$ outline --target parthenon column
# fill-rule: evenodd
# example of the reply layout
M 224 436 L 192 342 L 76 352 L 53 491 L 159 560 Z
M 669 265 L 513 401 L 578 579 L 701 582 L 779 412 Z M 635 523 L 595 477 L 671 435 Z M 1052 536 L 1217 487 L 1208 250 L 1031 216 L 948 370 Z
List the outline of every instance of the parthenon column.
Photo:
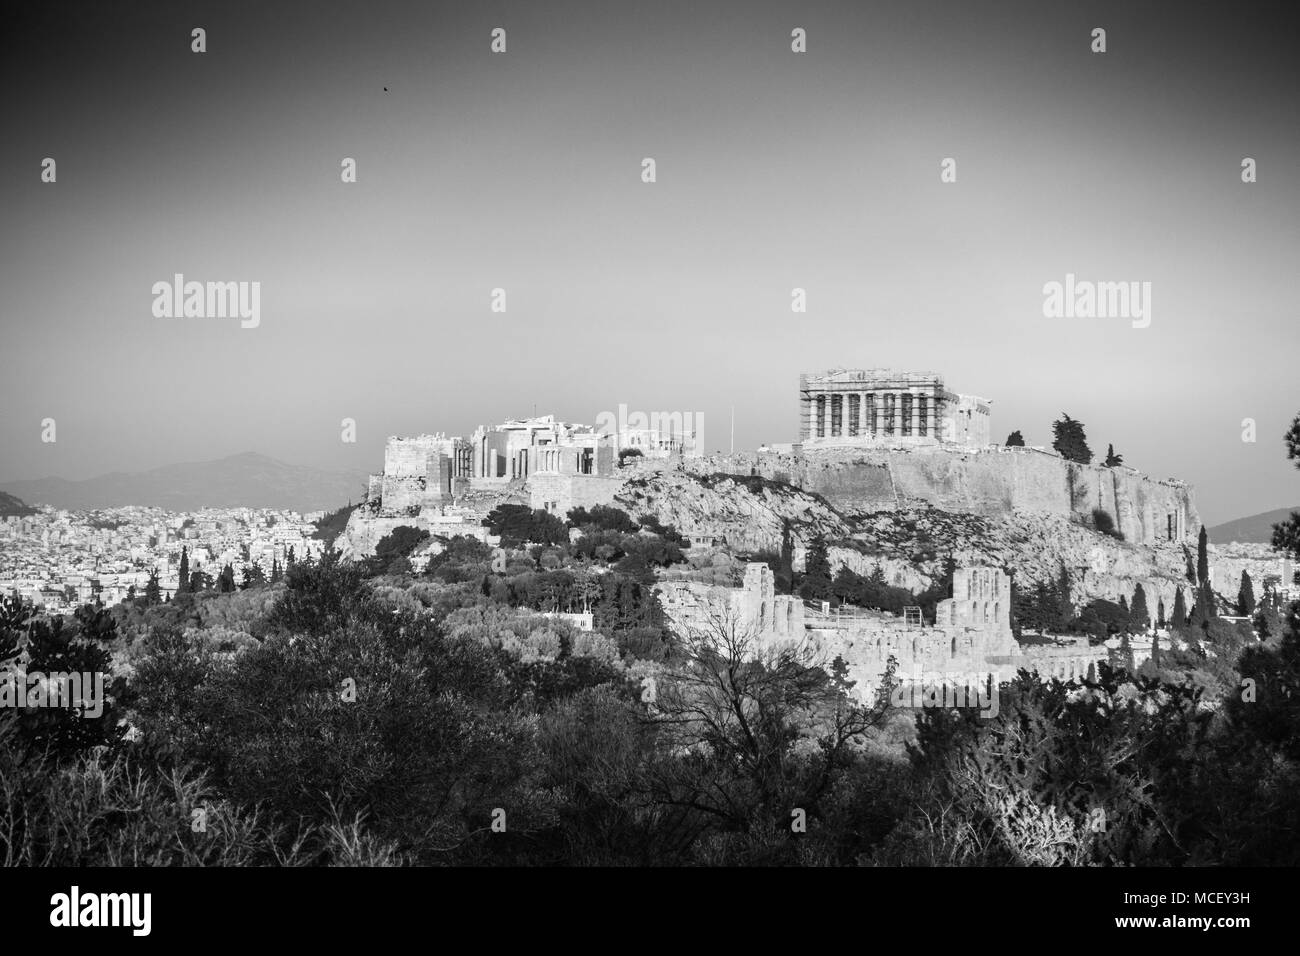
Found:
M 920 397 L 917 388 L 911 388 L 911 435 L 918 438 L 920 434 Z

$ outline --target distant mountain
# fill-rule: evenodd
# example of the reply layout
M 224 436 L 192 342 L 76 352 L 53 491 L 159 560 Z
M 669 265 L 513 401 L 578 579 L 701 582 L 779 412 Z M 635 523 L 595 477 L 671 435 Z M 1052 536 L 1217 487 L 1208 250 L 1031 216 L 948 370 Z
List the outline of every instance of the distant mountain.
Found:
M 23 503 L 24 502 L 13 496 L 0 491 L 0 517 L 13 516 L 20 516 L 32 514 L 36 511 Z
M 139 473 L 116 472 L 74 482 L 56 477 L 0 483 L 0 489 L 28 501 L 69 509 L 91 509 L 130 505 L 147 505 L 182 511 L 196 510 L 205 507 L 261 507 L 301 511 L 333 510 L 364 497 L 366 475 L 321 470 L 285 463 L 258 453 L 245 453 L 205 462 L 174 464 Z
M 1292 511 L 1300 511 L 1300 505 L 1293 508 L 1279 509 L 1233 520 L 1207 529 L 1209 540 L 1214 543 L 1242 542 L 1247 543 L 1271 543 L 1273 525 L 1287 520 Z

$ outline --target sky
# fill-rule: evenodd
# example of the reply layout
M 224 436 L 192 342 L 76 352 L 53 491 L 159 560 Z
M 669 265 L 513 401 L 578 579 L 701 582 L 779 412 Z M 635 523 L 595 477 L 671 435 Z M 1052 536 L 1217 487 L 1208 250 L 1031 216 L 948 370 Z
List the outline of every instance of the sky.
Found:
M 56 475 L 71 479 L 254 451 L 313 467 L 379 471 L 388 434 L 469 434 L 478 425 L 537 413 L 585 423 L 617 408 L 702 414 L 707 448 L 736 449 L 796 440 L 799 373 L 876 366 L 942 373 L 950 389 L 990 398 L 995 439 L 1020 429 L 1030 444 L 1046 445 L 1062 411 L 1083 422 L 1095 453 L 1113 447 L 1143 472 L 1192 482 L 1206 524 L 1300 503 L 1300 482 L 1280 439 L 1300 407 L 1294 280 L 1300 244 L 1300 77 L 1283 6 L 1045 2 L 529 2 L 47 3 L 0 23 L 0 382 L 0 481 Z M 178 273 L 188 280 L 261 282 L 260 324 L 244 329 L 237 318 L 156 318 L 152 287 Z M 1045 317 L 1043 286 L 1073 273 L 1081 280 L 1151 282 L 1150 326 L 1121 318 Z M 1242 183 L 1242 158 L 1256 159 L 1258 182 Z M 806 289 L 807 312 L 791 312 L 791 289 Z M 807 30 L 807 53 L 791 52 L 793 28 Z M 192 28 L 206 29 L 207 52 L 191 52 Z M 357 182 L 341 182 L 343 158 L 356 159 Z M 1106 53 L 1091 52 L 1093 28 L 1106 29 Z M 495 27 L 506 29 L 506 53 L 489 49 Z M 956 160 L 956 182 L 940 182 L 943 159 Z M 494 288 L 506 289 L 506 312 L 490 311 Z M 55 183 L 40 180 L 45 157 L 57 160 Z M 656 182 L 641 181 L 645 157 L 656 160 Z M 356 442 L 343 442 L 343 419 L 356 421 Z M 1256 442 L 1243 441 L 1243 419 L 1254 419 Z

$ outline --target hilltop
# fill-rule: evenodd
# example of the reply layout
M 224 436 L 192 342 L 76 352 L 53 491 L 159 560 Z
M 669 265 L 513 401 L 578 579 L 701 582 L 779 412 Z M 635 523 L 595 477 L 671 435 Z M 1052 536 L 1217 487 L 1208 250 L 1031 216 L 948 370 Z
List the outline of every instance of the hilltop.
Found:
M 35 513 L 35 509 L 28 506 L 16 497 L 0 491 L 0 517 L 17 516 L 22 516 Z
M 1295 507 L 1278 509 L 1240 518 L 1207 528 L 1207 533 L 1211 542 L 1223 544 L 1233 542 L 1270 544 L 1272 540 L 1272 528 L 1274 524 L 1285 522 L 1293 511 L 1300 511 L 1300 504 Z

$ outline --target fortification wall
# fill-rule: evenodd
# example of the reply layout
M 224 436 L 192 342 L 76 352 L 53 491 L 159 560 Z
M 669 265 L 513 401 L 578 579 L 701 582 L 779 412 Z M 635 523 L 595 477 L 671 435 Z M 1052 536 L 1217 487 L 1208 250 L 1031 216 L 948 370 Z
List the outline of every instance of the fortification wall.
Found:
M 1178 481 L 1157 481 L 1132 469 L 1081 465 L 1037 449 L 994 446 L 979 450 L 957 450 L 938 445 L 895 449 L 839 448 L 807 450 L 799 454 L 757 452 L 683 460 L 682 468 L 698 474 L 716 473 L 753 474 L 786 482 L 820 495 L 843 513 L 891 510 L 924 501 L 944 510 L 991 515 L 1025 511 L 1090 517 L 1095 508 L 1105 509 L 1128 541 L 1147 544 L 1167 539 L 1171 525 L 1177 541 L 1189 540 L 1200 526 L 1191 487 Z
M 537 509 L 548 509 L 562 517 L 566 516 L 572 508 L 611 504 L 624 482 L 625 478 L 586 475 L 534 474 L 527 479 L 530 507 Z

